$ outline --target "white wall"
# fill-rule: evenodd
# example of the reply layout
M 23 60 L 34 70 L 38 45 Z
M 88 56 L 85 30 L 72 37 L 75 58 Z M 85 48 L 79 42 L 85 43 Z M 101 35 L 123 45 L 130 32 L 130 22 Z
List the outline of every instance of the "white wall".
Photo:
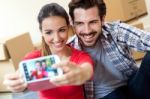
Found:
M 56 2 L 63 6 L 68 12 L 68 4 L 69 0 L 36 0 L 0 0 L 0 41 L 2 37 L 3 38 L 7 38 L 7 36 L 18 35 L 25 32 L 30 32 L 33 42 L 34 43 L 39 42 L 40 38 L 40 32 L 38 27 L 37 16 L 41 7 L 45 4 L 53 2 Z
M 4 38 L 10 35 L 14 35 L 19 34 L 26 32 L 30 32 L 33 42 L 34 43 L 35 43 L 39 42 L 40 38 L 40 32 L 38 26 L 37 19 L 37 15 L 41 7 L 42 6 L 47 3 L 54 2 L 56 2 L 63 6 L 68 12 L 68 2 L 71 0 L 0 0 L 0 41 L 2 37 L 3 38 Z M 150 0 L 146 0 L 147 7 L 149 15 L 145 16 L 144 17 L 139 19 L 138 21 L 140 21 L 144 23 L 144 26 L 147 30 L 150 29 L 150 6 L 147 5 L 150 4 Z

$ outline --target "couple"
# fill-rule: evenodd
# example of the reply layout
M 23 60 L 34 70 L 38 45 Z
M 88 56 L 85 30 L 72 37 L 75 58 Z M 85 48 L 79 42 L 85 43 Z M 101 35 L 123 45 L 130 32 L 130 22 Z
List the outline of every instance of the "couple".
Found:
M 85 97 L 82 97 L 84 95 L 81 91 L 81 97 L 77 99 L 112 99 L 150 99 L 150 68 L 149 64 L 150 56 L 148 51 L 150 50 L 150 34 L 144 31 L 140 30 L 136 28 L 120 22 L 105 23 L 104 21 L 106 13 L 106 6 L 103 0 L 71 0 L 69 4 L 69 13 L 71 17 L 76 36 L 73 36 L 69 41 L 69 45 L 64 45 L 67 39 L 65 30 L 66 32 L 68 29 L 69 23 L 64 16 L 54 15 L 58 11 L 53 11 L 55 9 L 46 9 L 45 12 L 41 12 L 43 14 L 47 12 L 47 11 L 51 12 L 52 11 L 55 13 L 47 14 L 47 17 L 41 19 L 40 12 L 38 18 L 43 39 L 43 46 L 41 52 L 41 54 L 45 56 L 51 54 L 55 54 L 57 51 L 57 55 L 69 57 L 69 61 L 72 61 L 70 57 L 73 53 L 72 50 L 76 50 L 71 47 L 72 46 L 77 49 L 85 51 L 80 53 L 84 53 L 84 57 L 86 56 L 88 59 L 80 57 L 81 63 L 64 62 L 59 64 L 56 64 L 55 67 L 61 66 L 65 73 L 62 78 L 60 78 L 53 80 L 54 84 L 59 86 L 70 85 L 80 85 L 84 84 L 84 91 Z M 17 75 L 13 74 L 14 75 L 8 75 L 5 77 L 4 84 L 12 91 L 16 92 L 23 91 L 27 86 Z M 140 67 L 141 68 L 137 68 L 135 62 L 130 53 L 130 48 L 133 48 L 137 50 L 142 51 L 148 52 L 144 58 Z M 94 74 L 92 74 L 93 71 L 92 62 L 89 56 L 83 52 L 88 52 L 94 62 Z M 60 42 L 54 44 L 54 42 L 50 40 L 52 36 Z M 43 97 L 40 99 L 55 99 L 47 97 L 48 98 L 43 98 L 44 96 L 46 97 L 46 91 L 42 93 Z M 65 50 L 62 50 L 62 53 L 58 53 L 63 44 Z M 60 6 L 53 3 L 49 5 L 54 5 L 59 8 Z M 68 99 L 75 99 L 75 92 L 73 97 Z M 57 26 L 62 26 L 61 28 L 57 28 Z M 40 57 L 39 53 L 36 57 Z M 34 54 L 30 54 L 27 58 L 32 55 Z M 78 89 L 79 92 L 83 89 Z M 58 10 L 62 11 L 62 8 Z

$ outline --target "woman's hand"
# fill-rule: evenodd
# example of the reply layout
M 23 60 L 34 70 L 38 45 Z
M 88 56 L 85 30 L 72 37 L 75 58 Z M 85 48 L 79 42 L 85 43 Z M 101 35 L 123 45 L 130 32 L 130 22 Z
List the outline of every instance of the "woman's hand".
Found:
M 27 83 L 25 83 L 24 79 L 23 81 L 23 76 L 21 75 L 19 71 L 17 71 L 13 74 L 9 74 L 5 75 L 4 79 L 3 84 L 7 86 L 5 87 L 9 88 L 7 89 L 13 92 L 19 92 L 24 91 L 27 87 Z
M 50 80 L 52 83 L 58 86 L 69 85 L 80 85 L 84 83 L 91 78 L 93 74 L 93 70 L 92 65 L 88 63 L 84 63 L 79 66 L 76 64 L 72 62 L 67 61 L 63 61 L 57 64 L 55 64 L 52 66 L 57 68 L 58 67 L 62 69 L 64 73 L 62 76 L 59 76 L 55 78 Z

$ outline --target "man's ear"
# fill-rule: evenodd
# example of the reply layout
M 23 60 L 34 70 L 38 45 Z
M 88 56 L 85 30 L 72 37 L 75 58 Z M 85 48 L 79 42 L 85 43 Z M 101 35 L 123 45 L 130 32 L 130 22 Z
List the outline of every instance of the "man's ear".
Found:
M 101 17 L 101 24 L 103 27 L 105 20 L 105 16 L 107 15 L 105 15 Z
M 74 26 L 73 25 L 73 21 L 71 17 L 69 15 L 69 21 L 70 25 Z

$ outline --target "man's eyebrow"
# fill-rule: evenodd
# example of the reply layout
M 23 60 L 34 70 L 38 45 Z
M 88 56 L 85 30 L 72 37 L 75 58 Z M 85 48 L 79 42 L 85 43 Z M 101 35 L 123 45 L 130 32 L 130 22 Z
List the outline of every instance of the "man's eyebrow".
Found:
M 78 21 L 74 21 L 75 24 L 83 23 L 84 22 Z
M 93 19 L 95 20 L 92 20 L 89 22 L 94 21 L 100 21 L 97 19 Z
M 59 27 L 62 28 L 66 28 L 68 26 L 64 25 L 66 26 Z
M 74 21 L 74 23 L 78 23 L 82 21 Z

